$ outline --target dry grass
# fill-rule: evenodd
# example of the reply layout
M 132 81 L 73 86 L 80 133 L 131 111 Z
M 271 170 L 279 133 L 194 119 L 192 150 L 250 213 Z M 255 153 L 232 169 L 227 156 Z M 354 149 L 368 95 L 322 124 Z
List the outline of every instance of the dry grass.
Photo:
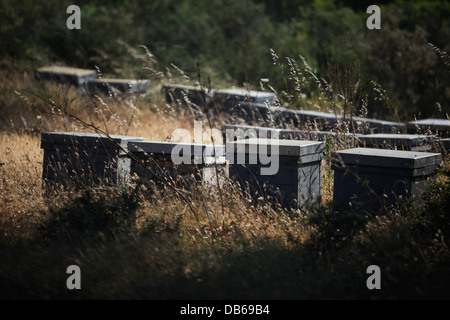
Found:
M 40 149 L 40 139 L 36 137 L 26 135 L 8 134 L 3 133 L 0 138 L 0 174 L 1 178 L 0 183 L 0 212 L 2 229 L 5 237 L 24 236 L 29 236 L 28 232 L 42 217 L 42 211 L 45 207 L 42 195 L 41 181 L 42 173 L 42 161 L 43 153 Z
M 40 148 L 40 131 L 74 131 L 93 132 L 95 127 L 111 134 L 125 134 L 155 141 L 169 141 L 174 129 L 187 129 L 193 135 L 193 120 L 189 113 L 165 105 L 162 95 L 157 91 L 137 99 L 116 100 L 105 97 L 90 99 L 71 88 L 67 89 L 49 84 L 39 84 L 27 75 L 1 72 L 0 76 L 4 91 L 2 117 L 4 126 L 0 139 L 0 214 L 2 259 L 0 263 L 1 298 L 58 298 L 241 299 L 368 298 L 433 297 L 443 295 L 450 281 L 447 276 L 436 276 L 436 272 L 448 272 L 448 240 L 441 240 L 449 234 L 448 218 L 442 214 L 448 207 L 448 180 L 444 170 L 437 186 L 441 198 L 423 211 L 415 207 L 400 207 L 381 217 L 364 216 L 357 212 L 334 215 L 330 208 L 333 192 L 333 175 L 328 161 L 323 161 L 322 208 L 314 210 L 286 210 L 264 202 L 256 203 L 244 195 L 232 180 L 227 180 L 220 191 L 208 189 L 199 184 L 191 184 L 183 198 L 170 188 L 155 190 L 134 186 L 127 192 L 109 188 L 98 188 L 54 193 L 51 197 L 44 197 L 41 185 L 43 152 Z M 367 290 L 365 283 L 367 266 L 376 262 L 384 269 L 383 286 L 389 290 L 386 294 Z M 83 273 L 82 291 L 76 292 L 65 289 L 66 267 L 71 264 L 79 264 Z M 329 152 L 338 146 L 331 142 Z M 417 276 L 421 278 L 416 282 L 409 279 Z M 421 255 L 411 254 L 419 249 Z
M 20 229 L 22 223 L 39 223 L 41 218 L 48 214 L 48 199 L 44 198 L 41 185 L 42 171 L 43 151 L 40 147 L 40 138 L 36 136 L 12 134 L 4 133 L 1 137 L 0 155 L 1 171 L 1 204 L 2 224 Z M 276 210 L 267 204 L 261 205 L 255 205 L 251 200 L 244 197 L 242 193 L 236 192 L 238 187 L 227 180 L 227 184 L 223 186 L 226 197 L 222 212 L 222 204 L 217 199 L 217 190 L 206 192 L 201 185 L 194 186 L 190 191 L 194 197 L 198 221 L 193 217 L 183 221 L 185 227 L 190 230 L 194 230 L 192 236 L 193 240 L 198 236 L 203 237 L 203 232 L 229 232 L 235 228 L 245 232 L 245 236 L 252 236 L 276 237 L 280 235 L 280 226 L 285 227 L 287 231 L 294 232 L 288 218 L 277 214 Z M 156 208 L 165 208 L 179 215 L 187 216 L 192 215 L 187 206 L 181 199 L 174 198 L 169 202 L 163 197 L 155 197 L 156 201 L 143 200 L 140 216 L 144 220 L 153 214 L 160 215 Z M 165 215 L 168 220 L 173 219 L 173 216 Z M 228 230 L 222 230 L 228 226 Z

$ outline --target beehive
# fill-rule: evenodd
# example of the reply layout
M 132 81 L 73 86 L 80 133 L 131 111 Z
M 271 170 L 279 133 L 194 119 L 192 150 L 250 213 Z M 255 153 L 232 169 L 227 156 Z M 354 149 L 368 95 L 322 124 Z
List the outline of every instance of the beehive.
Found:
M 70 183 L 94 184 L 123 185 L 129 181 L 131 161 L 127 154 L 128 141 L 140 141 L 142 137 L 134 137 L 115 135 L 108 136 L 94 133 L 52 132 L 50 133 L 41 133 L 41 148 L 44 149 L 43 170 L 43 180 L 46 186 L 50 186 L 59 183 L 66 185 Z
M 101 79 L 92 79 L 87 81 L 87 87 L 89 92 L 93 93 L 100 92 L 104 94 L 111 94 L 115 93 L 128 94 L 133 94 L 145 92 L 149 87 L 149 80 L 123 79 L 115 79 L 103 78 Z
M 317 203 L 317 199 L 321 197 L 321 163 L 325 150 L 325 143 L 323 142 L 251 138 L 249 139 L 230 142 L 226 143 L 226 154 L 230 167 L 230 176 L 237 180 L 242 188 L 248 192 L 256 200 L 261 198 L 276 202 L 287 208 L 296 208 Z
M 222 128 L 225 141 L 233 141 L 251 138 L 275 138 L 287 140 L 297 140 L 320 141 L 325 141 L 329 140 L 332 144 L 336 144 L 338 148 L 345 148 L 355 146 L 359 144 L 359 138 L 363 135 L 354 133 L 339 133 L 327 131 L 318 131 L 294 130 L 255 126 L 237 125 L 225 124 Z
M 372 134 L 368 135 L 363 135 L 359 137 L 362 147 L 375 148 L 398 150 L 411 151 L 428 151 L 432 150 L 434 136 L 425 135 L 405 134 Z
M 175 84 L 164 84 L 162 87 L 162 92 L 164 93 L 165 97 L 167 103 L 187 107 L 193 107 L 201 110 L 205 103 L 209 103 L 207 92 L 209 91 L 198 86 L 191 86 Z
M 212 95 L 213 102 L 217 110 L 222 111 L 229 112 L 237 105 L 245 102 L 253 104 L 265 105 L 268 106 L 276 104 L 276 94 L 272 92 L 261 91 L 241 89 L 240 87 L 235 89 L 231 89 L 215 90 Z
M 402 198 L 408 198 L 421 195 L 433 176 L 441 162 L 441 153 L 433 153 L 366 148 L 356 148 L 336 152 L 333 156 L 332 165 L 334 172 L 334 189 L 333 200 L 336 210 L 350 209 L 375 211 L 385 205 L 391 204 Z
M 409 133 L 424 133 L 429 130 L 433 134 L 437 134 L 443 137 L 450 137 L 450 119 L 445 119 L 430 118 L 426 119 L 423 119 L 411 121 L 407 123 L 407 128 Z
M 62 83 L 67 83 L 73 85 L 77 87 L 84 87 L 84 86 L 88 80 L 95 79 L 97 78 L 97 73 L 95 70 L 75 68 L 70 67 L 54 66 L 45 67 L 39 68 L 35 71 L 35 75 L 36 79 L 41 80 L 51 80 L 56 81 Z
M 131 172 L 137 174 L 140 180 L 144 182 L 152 181 L 157 182 L 165 181 L 170 183 L 174 182 L 183 184 L 183 181 L 192 180 L 200 181 L 204 185 L 209 186 L 217 184 L 217 176 L 224 177 L 227 175 L 227 171 L 225 159 L 225 145 L 215 145 L 161 142 L 143 141 L 132 141 L 128 146 L 130 152 L 133 156 L 133 160 L 131 164 Z M 218 171 L 216 176 L 216 168 Z
M 358 133 L 373 134 L 377 134 L 381 133 L 388 134 L 400 134 L 404 132 L 406 127 L 404 123 L 367 118 L 361 117 L 351 117 L 352 123 L 350 121 L 348 126 L 350 130 L 360 132 Z
M 252 124 L 256 124 L 264 126 L 268 126 L 275 121 L 274 115 L 271 107 L 263 103 L 258 103 L 240 102 L 230 107 L 228 111 L 231 116 L 232 123 L 238 123 L 243 122 L 248 125 Z

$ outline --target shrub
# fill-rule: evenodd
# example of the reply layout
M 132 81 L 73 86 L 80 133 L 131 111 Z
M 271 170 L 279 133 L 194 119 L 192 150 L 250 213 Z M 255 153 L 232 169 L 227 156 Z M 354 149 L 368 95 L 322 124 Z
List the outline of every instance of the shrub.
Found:
M 124 236 L 129 236 L 136 230 L 136 211 L 138 207 L 138 202 L 135 190 L 131 192 L 112 190 L 114 189 L 100 190 L 91 188 L 82 190 L 80 195 L 76 195 L 67 199 L 61 206 L 50 206 L 49 219 L 43 223 L 42 230 L 45 238 L 51 241 L 61 238 L 65 238 L 76 241 L 92 237 L 97 238 L 111 237 L 116 238 Z

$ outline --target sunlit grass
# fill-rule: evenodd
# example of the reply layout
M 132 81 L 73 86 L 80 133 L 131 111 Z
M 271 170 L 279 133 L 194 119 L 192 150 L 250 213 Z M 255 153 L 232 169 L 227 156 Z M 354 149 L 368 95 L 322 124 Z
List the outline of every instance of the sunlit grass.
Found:
M 333 172 L 330 167 L 329 153 L 339 149 L 337 141 L 329 141 L 328 155 L 322 163 L 322 206 L 317 209 L 287 210 L 271 203 L 253 201 L 243 193 L 233 180 L 227 179 L 220 190 L 207 189 L 199 183 L 192 184 L 180 194 L 169 188 L 154 189 L 133 183 L 128 191 L 105 187 L 60 191 L 45 197 L 41 184 L 43 151 L 40 147 L 40 133 L 46 131 L 103 132 L 143 137 L 146 141 L 170 141 L 173 131 L 180 128 L 188 130 L 193 136 L 194 119 L 189 112 L 167 105 L 158 89 L 138 98 L 87 97 L 73 88 L 63 88 L 50 83 L 41 84 L 26 75 L 0 73 L 4 83 L 3 104 L 11 106 L 2 110 L 3 124 L 0 140 L 0 245 L 2 256 L 0 260 L 0 298 L 61 298 L 238 299 L 367 298 L 448 297 L 449 226 L 448 213 L 449 198 L 448 159 L 444 164 L 436 183 L 426 195 L 425 208 L 409 204 L 387 209 L 387 214 L 373 217 L 357 212 L 334 214 L 331 207 L 333 196 Z M 372 292 L 365 287 L 366 269 L 369 264 L 379 264 L 383 271 L 383 292 Z M 82 291 L 70 292 L 64 286 L 67 275 L 64 269 L 71 264 L 79 264 L 83 275 Z

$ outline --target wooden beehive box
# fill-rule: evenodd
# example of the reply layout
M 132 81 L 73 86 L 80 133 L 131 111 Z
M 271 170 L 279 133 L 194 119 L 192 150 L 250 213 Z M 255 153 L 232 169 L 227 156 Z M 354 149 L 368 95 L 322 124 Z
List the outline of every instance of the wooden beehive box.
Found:
M 349 129 L 360 133 L 369 134 L 385 133 L 386 134 L 400 134 L 404 132 L 406 127 L 404 123 L 366 118 L 362 117 L 352 117 L 351 119 L 353 123 L 349 124 Z
M 226 147 L 227 160 L 229 163 L 230 175 L 236 179 L 244 190 L 257 200 L 261 197 L 270 201 L 277 202 L 287 208 L 299 208 L 305 205 L 311 205 L 318 202 L 321 195 L 321 163 L 325 150 L 325 143 L 321 142 L 251 138 L 251 139 L 227 142 Z M 267 174 L 267 169 L 275 171 Z M 264 158 L 264 154 L 271 159 Z
M 286 108 L 278 107 L 274 107 L 272 111 L 276 120 L 276 124 L 283 126 L 289 125 L 299 129 L 300 130 L 306 130 L 304 129 L 326 131 L 333 128 L 343 120 L 341 116 L 328 113 L 309 110 L 295 110 Z
M 97 73 L 95 70 L 75 68 L 70 67 L 52 66 L 47 67 L 43 67 L 39 68 L 35 71 L 35 75 L 36 79 L 41 80 L 51 80 L 56 81 L 62 83 L 67 83 L 73 85 L 77 87 L 84 87 L 84 86 L 88 80 L 95 79 L 97 78 Z
M 450 138 L 445 138 L 441 139 L 438 139 L 436 142 L 436 149 L 444 155 L 448 155 L 450 152 Z
M 436 134 L 442 137 L 450 137 L 450 119 L 445 119 L 430 118 L 426 119 L 423 119 L 411 121 L 407 123 L 407 128 L 409 133 L 426 133 L 430 130 L 432 134 Z
M 297 140 L 320 141 L 325 141 L 329 140 L 332 144 L 336 144 L 340 149 L 359 145 L 359 138 L 363 135 L 354 133 L 340 133 L 325 131 L 294 130 L 274 128 L 253 126 L 225 124 L 222 128 L 224 140 L 229 142 L 239 140 L 251 138 L 275 138 L 287 140 Z
M 432 150 L 434 136 L 425 135 L 405 134 L 372 134 L 368 135 L 363 135 L 359 137 L 362 147 L 375 148 L 398 150 L 411 151 L 428 151 Z
M 296 127 L 301 128 L 310 127 L 308 128 L 318 129 L 322 131 L 325 131 L 334 127 L 342 121 L 342 116 L 324 112 L 313 111 L 311 110 L 293 110 L 293 116 L 291 121 Z M 296 121 L 297 118 L 298 124 Z
M 274 116 L 272 112 L 272 107 L 262 103 L 240 102 L 229 108 L 228 112 L 229 112 L 232 123 L 238 123 L 243 122 L 248 125 L 252 124 L 256 124 L 264 126 L 268 126 L 274 122 Z
M 58 183 L 65 185 L 72 183 L 79 184 L 104 184 L 117 186 L 126 184 L 129 181 L 131 161 L 127 154 L 128 141 L 138 141 L 143 139 L 140 137 L 134 137 L 115 135 L 109 136 L 91 133 L 57 132 L 41 133 L 41 148 L 44 149 L 43 172 L 43 180 L 45 185 L 50 186 Z
M 104 94 L 111 94 L 115 93 L 126 94 L 133 94 L 145 92 L 149 87 L 149 80 L 123 79 L 115 79 L 103 78 L 101 79 L 92 79 L 87 81 L 87 87 L 89 92 L 93 93 L 100 92 Z
M 275 128 L 263 127 L 252 126 L 242 125 L 226 124 L 222 126 L 222 130 L 224 141 L 228 142 L 246 139 L 253 138 L 271 138 L 276 137 L 280 135 L 280 129 Z
M 141 181 L 146 182 L 150 181 L 159 182 L 171 182 L 180 183 L 182 187 L 184 183 L 191 180 L 199 181 L 206 186 L 217 185 L 217 176 L 221 179 L 227 175 L 227 171 L 225 157 L 225 145 L 194 144 L 166 142 L 139 141 L 137 142 L 130 142 L 128 146 L 129 150 L 133 156 L 133 160 L 131 164 L 131 172 L 137 175 Z M 177 163 L 171 153 L 175 152 L 182 159 L 182 163 Z M 218 171 L 216 176 L 216 168 Z
M 229 112 L 237 105 L 244 102 L 257 104 L 269 106 L 275 104 L 277 98 L 275 93 L 263 91 L 249 90 L 239 88 L 235 89 L 214 90 L 212 97 L 215 108 L 219 111 Z
M 210 106 L 209 91 L 205 88 L 203 89 L 199 86 L 191 86 L 176 84 L 164 84 L 162 87 L 162 91 L 168 104 L 172 104 L 181 107 L 188 107 L 201 112 L 205 106 Z
M 334 171 L 334 189 L 333 200 L 335 209 L 340 210 L 350 209 L 376 211 L 384 205 L 391 204 L 402 198 L 408 198 L 421 195 L 433 176 L 441 162 L 441 154 L 436 153 L 390 150 L 367 148 L 356 148 L 336 152 L 333 156 L 332 167 Z

